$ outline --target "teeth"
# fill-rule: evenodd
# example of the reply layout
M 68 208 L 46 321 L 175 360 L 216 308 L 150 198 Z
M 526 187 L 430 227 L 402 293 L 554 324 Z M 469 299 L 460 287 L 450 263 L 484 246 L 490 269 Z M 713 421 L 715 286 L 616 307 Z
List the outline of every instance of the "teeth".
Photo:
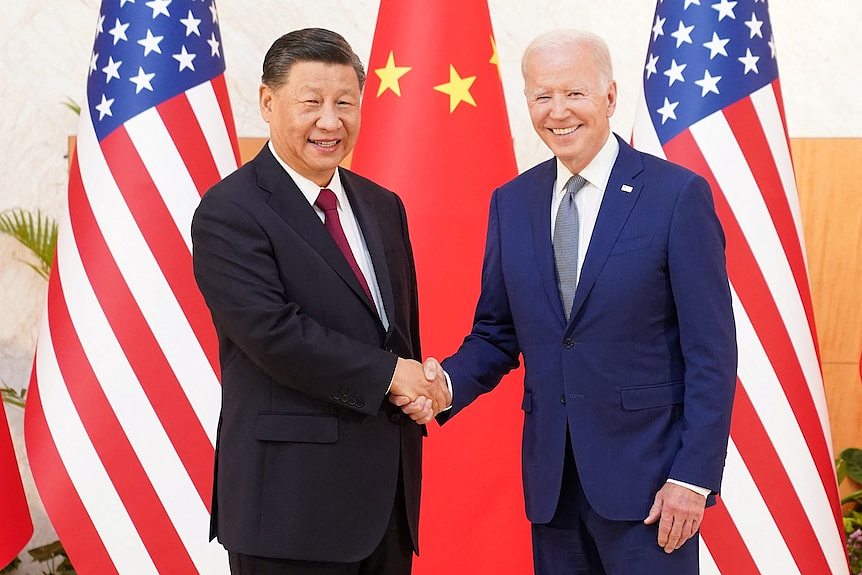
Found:
M 552 132 L 556 135 L 564 135 L 569 134 L 575 131 L 575 127 L 570 127 L 566 128 L 552 129 Z
M 338 144 L 338 140 L 332 141 L 324 141 L 310 140 L 312 143 L 321 147 L 328 148 L 334 147 Z

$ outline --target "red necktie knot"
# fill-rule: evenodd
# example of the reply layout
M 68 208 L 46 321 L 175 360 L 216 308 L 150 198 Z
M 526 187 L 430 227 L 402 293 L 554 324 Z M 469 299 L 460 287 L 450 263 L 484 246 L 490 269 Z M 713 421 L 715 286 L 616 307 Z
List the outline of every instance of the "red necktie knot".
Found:
M 335 194 L 330 189 L 322 188 L 315 203 L 322 211 L 327 212 L 332 211 L 337 209 L 337 200 Z

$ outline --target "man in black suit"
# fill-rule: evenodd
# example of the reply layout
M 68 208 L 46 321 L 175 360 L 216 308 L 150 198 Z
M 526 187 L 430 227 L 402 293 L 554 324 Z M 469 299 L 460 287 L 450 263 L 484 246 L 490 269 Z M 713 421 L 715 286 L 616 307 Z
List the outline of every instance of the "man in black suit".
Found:
M 396 195 L 338 165 L 356 142 L 360 121 L 360 96 L 365 77 L 362 64 L 342 36 L 326 30 L 308 29 L 289 33 L 274 42 L 264 60 L 259 110 L 270 126 L 270 140 L 256 158 L 206 192 L 192 224 L 195 274 L 219 335 L 223 401 L 217 442 L 211 534 L 227 548 L 233 574 L 408 574 L 417 541 L 423 428 L 404 416 L 386 400 L 387 393 L 409 397 L 428 396 L 436 408 L 448 403 L 444 386 L 424 380 L 420 358 L 416 277 L 403 204 Z

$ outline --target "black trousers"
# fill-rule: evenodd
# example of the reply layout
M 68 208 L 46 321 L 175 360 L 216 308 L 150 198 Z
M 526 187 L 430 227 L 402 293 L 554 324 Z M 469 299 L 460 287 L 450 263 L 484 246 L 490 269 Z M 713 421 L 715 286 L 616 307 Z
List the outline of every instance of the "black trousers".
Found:
M 351 563 L 321 562 L 267 558 L 228 552 L 231 575 L 411 575 L 413 547 L 407 520 L 402 478 L 399 469 L 399 477 L 397 491 L 389 523 L 380 543 L 370 556 L 362 561 Z

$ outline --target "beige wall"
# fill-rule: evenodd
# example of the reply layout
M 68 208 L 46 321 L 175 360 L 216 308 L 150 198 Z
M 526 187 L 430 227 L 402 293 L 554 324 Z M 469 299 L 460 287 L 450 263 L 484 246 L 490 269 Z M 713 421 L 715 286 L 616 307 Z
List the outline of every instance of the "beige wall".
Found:
M 65 201 L 66 172 L 66 137 L 75 132 L 76 117 L 59 103 L 66 97 L 81 101 L 99 4 L 98 0 L 54 0 L 14 2 L 6 0 L 0 22 L 0 210 L 17 206 L 41 209 L 56 217 Z M 862 53 L 855 38 L 862 26 L 862 4 L 856 0 L 834 0 L 813 4 L 802 0 L 777 0 L 770 6 L 791 137 L 862 137 Z M 629 136 L 655 4 L 647 0 L 620 0 L 612 2 L 581 0 L 489 0 L 519 168 L 524 169 L 549 155 L 532 131 L 522 102 L 519 60 L 521 51 L 534 36 L 553 27 L 581 27 L 604 36 L 612 49 L 621 100 L 613 123 L 616 132 Z M 369 55 L 378 5 L 375 0 L 335 0 L 320 3 L 277 0 L 220 0 L 219 7 L 230 91 L 239 135 L 265 135 L 265 126 L 257 115 L 256 96 L 260 62 L 271 41 L 284 32 L 297 27 L 324 26 L 344 34 L 364 60 Z M 44 281 L 19 261 L 28 255 L 10 239 L 0 236 L 0 381 L 17 388 L 26 386 L 35 340 L 37 319 L 41 315 L 45 291 Z M 47 521 L 37 518 L 35 545 L 54 538 Z M 9 409 L 12 430 L 20 439 L 22 422 L 20 410 Z M 33 566 L 20 572 L 39 573 Z

